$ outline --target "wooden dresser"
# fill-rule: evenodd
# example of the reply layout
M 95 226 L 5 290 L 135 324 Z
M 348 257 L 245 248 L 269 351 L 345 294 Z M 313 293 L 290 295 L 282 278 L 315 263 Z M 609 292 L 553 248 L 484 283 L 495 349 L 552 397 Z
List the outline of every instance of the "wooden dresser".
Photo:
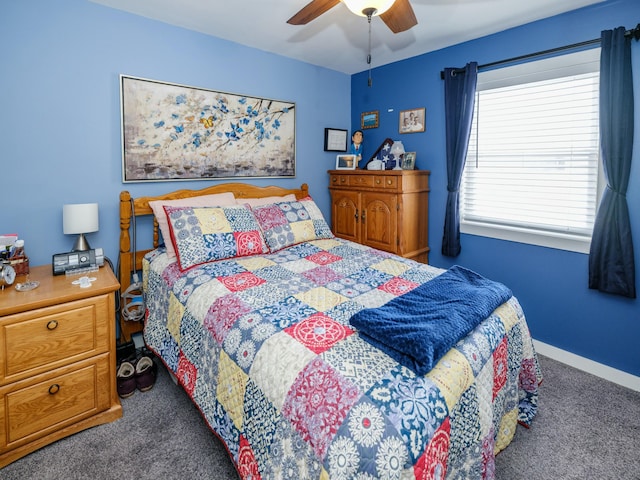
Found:
M 428 219 L 429 171 L 419 170 L 388 170 L 380 171 L 358 170 L 330 170 L 329 188 L 332 202 L 331 220 L 333 233 L 338 237 L 366 245 L 428 264 Z
M 18 292 L 13 285 L 0 291 L 0 468 L 17 459 L 43 446 L 87 428 L 112 421 L 122 416 L 122 411 L 116 389 L 115 320 L 115 293 L 120 285 L 108 265 L 85 275 L 97 278 L 88 289 L 71 283 L 79 277 L 52 276 L 50 264 L 31 268 L 29 279 L 40 281 L 40 287 L 27 292 Z M 16 282 L 24 281 L 24 277 L 18 277 Z

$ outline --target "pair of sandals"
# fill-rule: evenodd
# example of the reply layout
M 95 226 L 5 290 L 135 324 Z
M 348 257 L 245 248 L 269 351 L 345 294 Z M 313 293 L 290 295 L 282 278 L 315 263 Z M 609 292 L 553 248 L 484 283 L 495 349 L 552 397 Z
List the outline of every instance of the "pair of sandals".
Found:
M 148 391 L 152 389 L 157 377 L 157 366 L 150 354 L 143 353 L 140 357 L 136 359 L 123 361 L 119 366 L 117 370 L 117 388 L 118 394 L 121 398 L 125 398 L 129 397 L 135 393 L 136 389 L 142 392 Z

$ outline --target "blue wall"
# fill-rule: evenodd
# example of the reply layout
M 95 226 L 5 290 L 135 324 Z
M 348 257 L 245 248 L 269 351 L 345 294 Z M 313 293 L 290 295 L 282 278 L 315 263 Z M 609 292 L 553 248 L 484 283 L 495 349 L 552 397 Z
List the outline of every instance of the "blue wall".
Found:
M 276 184 L 292 188 L 306 182 L 321 209 L 329 214 L 328 171 L 334 164 L 336 155 L 323 152 L 325 127 L 348 128 L 350 120 L 350 76 L 116 10 L 83 0 L 22 0 L 0 2 L 0 90 L 2 97 L 0 116 L 0 155 L 3 172 L 2 196 L 5 205 L 0 211 L 0 233 L 17 232 L 23 238 L 32 265 L 50 264 L 52 254 L 70 250 L 74 239 L 62 233 L 62 205 L 68 203 L 99 202 L 101 230 L 88 236 L 90 245 L 103 247 L 107 256 L 116 262 L 119 230 L 118 203 L 120 190 L 129 190 L 134 196 L 159 194 L 180 188 L 204 188 L 216 181 L 140 183 L 121 183 L 121 158 L 119 74 L 123 74 L 247 95 L 296 102 L 297 177 L 293 179 L 257 179 L 252 182 L 259 185 Z
M 360 112 L 376 110 L 380 112 L 380 128 L 365 131 L 365 158 L 387 137 L 402 140 L 407 151 L 417 151 L 417 168 L 431 170 L 430 227 L 431 264 L 446 268 L 458 262 L 510 286 L 523 306 L 533 337 L 540 341 L 635 375 L 640 375 L 640 302 L 588 290 L 588 255 L 462 234 L 462 253 L 455 259 L 441 256 L 446 190 L 445 138 L 443 85 L 439 72 L 446 67 L 460 67 L 472 60 L 483 64 L 597 38 L 602 30 L 622 26 L 633 28 L 640 20 L 640 3 L 636 0 L 620 0 L 606 2 L 382 67 L 373 70 L 373 87 L 367 87 L 368 71 L 352 76 L 352 128 L 360 125 Z M 640 42 L 633 41 L 633 50 L 635 97 L 635 149 L 628 196 L 635 247 L 636 276 L 640 279 L 640 117 Z M 426 106 L 426 129 L 424 133 L 398 135 L 399 111 Z

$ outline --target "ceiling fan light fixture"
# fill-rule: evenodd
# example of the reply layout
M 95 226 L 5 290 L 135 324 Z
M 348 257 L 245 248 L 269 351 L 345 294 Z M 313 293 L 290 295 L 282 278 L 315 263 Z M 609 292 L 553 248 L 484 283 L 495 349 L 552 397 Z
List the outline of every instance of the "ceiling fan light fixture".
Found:
M 386 12 L 393 4 L 396 0 L 342 0 L 349 10 L 355 14 L 360 16 L 367 17 L 369 12 L 373 9 L 374 11 L 370 16 L 377 16 Z

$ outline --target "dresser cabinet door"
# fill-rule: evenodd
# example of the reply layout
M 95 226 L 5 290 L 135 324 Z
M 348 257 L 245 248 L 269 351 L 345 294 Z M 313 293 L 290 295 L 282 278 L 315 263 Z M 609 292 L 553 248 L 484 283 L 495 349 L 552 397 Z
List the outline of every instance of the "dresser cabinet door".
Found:
M 360 242 L 360 230 L 361 214 L 359 200 L 359 193 L 348 191 L 340 191 L 336 190 L 331 192 L 332 198 L 332 229 L 334 234 L 341 238 L 356 242 Z
M 390 194 L 363 192 L 361 195 L 362 202 L 361 227 L 362 243 L 372 247 L 394 253 L 397 253 L 398 246 L 397 235 L 397 194 Z

